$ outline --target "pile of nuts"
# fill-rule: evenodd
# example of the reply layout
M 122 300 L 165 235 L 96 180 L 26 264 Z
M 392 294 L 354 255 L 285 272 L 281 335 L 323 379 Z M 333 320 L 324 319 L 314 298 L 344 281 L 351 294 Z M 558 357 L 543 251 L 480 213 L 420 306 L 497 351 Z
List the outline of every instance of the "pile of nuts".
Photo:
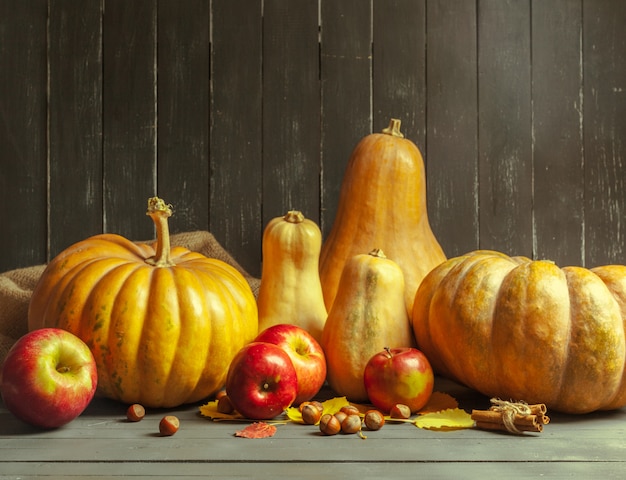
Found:
M 334 414 L 327 413 L 323 413 L 322 403 L 315 401 L 303 402 L 299 407 L 304 424 L 314 425 L 319 423 L 320 432 L 325 435 L 334 435 L 339 433 L 350 434 L 360 433 L 364 425 L 370 431 L 378 430 L 383 427 L 385 420 L 384 416 L 380 411 L 373 409 L 367 411 L 361 419 L 361 414 L 358 408 L 352 405 L 346 405 Z

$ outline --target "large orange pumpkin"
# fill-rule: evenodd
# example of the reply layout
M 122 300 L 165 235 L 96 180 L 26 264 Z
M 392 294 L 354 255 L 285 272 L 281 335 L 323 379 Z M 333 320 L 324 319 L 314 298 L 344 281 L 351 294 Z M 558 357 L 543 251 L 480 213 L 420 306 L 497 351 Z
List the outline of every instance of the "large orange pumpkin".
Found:
M 405 281 L 405 298 L 407 313 L 411 313 L 415 292 L 423 277 L 433 268 L 446 259 L 444 252 L 432 232 L 427 215 L 425 170 L 421 153 L 415 144 L 404 136 L 400 130 L 400 120 L 392 119 L 388 127 L 381 133 L 373 133 L 364 137 L 356 146 L 348 162 L 341 187 L 337 211 L 331 230 L 321 249 L 320 258 L 320 276 L 326 307 L 329 312 L 336 296 L 344 265 L 351 257 L 379 248 L 402 269 Z
M 489 396 L 547 404 L 550 409 L 570 413 L 585 413 L 602 409 L 614 409 L 626 405 L 626 344 L 625 335 L 626 313 L 626 265 L 611 265 L 588 269 L 573 266 L 560 268 L 551 261 L 533 261 L 524 257 L 509 257 L 499 252 L 477 251 L 444 262 L 425 277 L 415 296 L 412 324 L 419 348 L 427 355 L 435 370 Z
M 149 200 L 148 212 L 157 226 L 157 246 L 134 243 L 118 235 L 108 234 L 96 235 L 71 246 L 54 258 L 46 268 L 33 293 L 29 308 L 29 329 L 56 326 L 72 332 L 86 342 L 92 350 L 98 366 L 98 392 L 104 396 L 127 403 L 137 402 L 150 407 L 171 407 L 204 399 L 223 386 L 230 362 L 239 349 L 252 340 L 258 332 L 258 318 L 256 304 L 251 288 L 240 273 L 228 264 L 179 247 L 170 248 L 167 219 L 173 211 L 163 201 L 155 197 Z

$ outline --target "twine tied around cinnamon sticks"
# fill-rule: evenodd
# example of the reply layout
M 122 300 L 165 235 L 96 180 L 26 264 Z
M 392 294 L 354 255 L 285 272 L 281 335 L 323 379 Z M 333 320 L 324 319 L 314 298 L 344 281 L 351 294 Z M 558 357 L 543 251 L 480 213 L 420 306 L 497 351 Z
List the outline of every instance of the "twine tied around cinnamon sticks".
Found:
M 492 405 L 489 410 L 473 410 L 471 416 L 474 421 L 477 428 L 489 430 L 497 430 L 517 434 L 522 434 L 525 432 L 541 432 L 545 424 L 549 423 L 550 419 L 546 414 L 547 409 L 545 404 L 536 404 L 530 405 L 523 401 L 515 402 L 492 398 L 491 401 Z

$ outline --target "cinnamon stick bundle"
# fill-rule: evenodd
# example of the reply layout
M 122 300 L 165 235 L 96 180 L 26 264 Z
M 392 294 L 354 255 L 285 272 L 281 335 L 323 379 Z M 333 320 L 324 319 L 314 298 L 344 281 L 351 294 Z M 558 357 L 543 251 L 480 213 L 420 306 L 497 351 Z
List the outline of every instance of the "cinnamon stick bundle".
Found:
M 526 432 L 542 432 L 545 424 L 549 423 L 550 419 L 546 414 L 547 410 L 545 404 L 539 404 L 529 405 L 523 402 L 509 402 L 491 398 L 492 406 L 489 410 L 473 410 L 471 416 L 475 423 L 476 428 L 491 430 L 504 431 L 519 434 Z

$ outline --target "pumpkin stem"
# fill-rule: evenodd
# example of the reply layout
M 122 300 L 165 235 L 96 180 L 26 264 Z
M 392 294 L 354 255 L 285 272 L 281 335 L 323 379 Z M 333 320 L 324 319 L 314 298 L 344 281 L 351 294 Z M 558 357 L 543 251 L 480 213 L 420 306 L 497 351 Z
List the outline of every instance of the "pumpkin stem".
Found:
M 401 120 L 392 118 L 390 121 L 389 126 L 383 129 L 382 133 L 394 136 L 400 138 L 404 138 L 403 134 L 400 130 Z
M 172 214 L 172 206 L 166 203 L 161 199 L 157 197 L 153 197 L 148 200 L 148 208 L 146 215 L 150 216 L 154 222 L 156 229 L 157 238 L 156 243 L 156 253 L 153 257 L 146 259 L 146 263 L 159 267 L 171 266 L 175 263 L 171 260 L 170 253 L 170 236 L 169 232 L 168 219 Z
M 301 211 L 294 210 L 289 210 L 283 217 L 284 220 L 290 223 L 294 223 L 296 224 L 301 223 L 303 222 L 305 218 Z

